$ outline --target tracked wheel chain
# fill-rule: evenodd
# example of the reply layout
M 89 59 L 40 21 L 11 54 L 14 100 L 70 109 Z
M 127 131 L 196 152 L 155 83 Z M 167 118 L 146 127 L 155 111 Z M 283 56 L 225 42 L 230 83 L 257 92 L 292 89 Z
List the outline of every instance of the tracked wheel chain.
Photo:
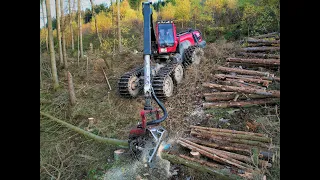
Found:
M 189 66 L 193 63 L 192 57 L 193 53 L 197 47 L 198 48 L 200 47 L 197 45 L 193 46 L 190 46 L 186 49 L 185 50 L 183 54 L 183 64 L 185 68 Z
M 170 76 L 173 74 L 175 67 L 180 63 L 174 62 L 170 62 L 164 67 L 160 69 L 156 76 L 153 77 L 152 81 L 152 85 L 155 93 L 157 97 L 158 98 L 164 100 L 167 98 L 164 91 L 164 85 L 166 77 Z
M 118 92 L 120 96 L 127 98 L 133 98 L 129 91 L 129 82 L 130 78 L 134 76 L 138 76 L 138 77 L 143 74 L 143 64 L 132 70 L 125 73 L 124 73 L 118 81 Z M 141 89 L 139 89 L 139 94 L 142 89 L 142 87 L 137 87 Z

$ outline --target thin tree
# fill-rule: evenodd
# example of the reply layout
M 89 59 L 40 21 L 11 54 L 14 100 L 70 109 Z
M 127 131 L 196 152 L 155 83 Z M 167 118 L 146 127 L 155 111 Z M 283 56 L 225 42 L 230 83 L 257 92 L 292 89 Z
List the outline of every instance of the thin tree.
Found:
M 46 0 L 46 8 L 47 16 L 48 28 L 49 38 L 48 36 L 49 44 L 50 54 L 51 66 L 52 72 L 53 84 L 53 88 L 56 90 L 59 86 L 57 71 L 56 64 L 55 55 L 53 39 L 52 24 L 51 11 L 50 4 L 50 0 Z
M 60 16 L 60 11 L 59 0 L 55 0 L 56 16 L 57 25 L 56 23 L 57 28 L 55 29 L 57 29 L 58 43 L 59 56 L 60 60 L 60 64 L 62 67 L 63 63 L 63 54 L 62 50 L 61 37 L 61 31 L 60 18 L 61 14 Z
M 61 12 L 61 27 L 62 41 L 62 45 L 64 64 L 65 69 L 69 68 L 68 67 L 67 57 L 66 52 L 66 45 L 65 32 L 66 26 L 64 12 L 64 0 L 60 0 Z
M 101 47 L 102 43 L 101 38 L 98 31 L 97 21 L 95 12 L 94 8 L 94 4 L 92 0 L 90 0 L 92 8 L 92 13 L 93 17 L 95 20 L 95 27 L 96 33 Z
M 80 56 L 82 59 L 83 55 L 83 50 L 82 35 L 82 30 L 81 15 L 81 0 L 78 0 L 78 22 L 79 32 L 80 48 Z
M 44 28 L 46 28 L 45 18 L 44 11 L 45 2 L 46 1 L 42 0 L 39 2 L 41 3 L 42 13 L 43 20 Z M 46 47 L 47 53 L 49 51 L 48 42 L 48 35 L 47 31 L 45 31 L 46 41 Z
M 73 31 L 72 22 L 73 12 L 71 10 L 71 0 L 68 0 L 69 10 L 69 20 L 70 28 L 71 40 L 71 44 L 72 52 L 74 49 L 74 40 Z
M 118 36 L 118 50 L 120 53 L 122 49 L 121 44 L 121 35 L 120 20 L 120 0 L 117 0 L 117 22 Z

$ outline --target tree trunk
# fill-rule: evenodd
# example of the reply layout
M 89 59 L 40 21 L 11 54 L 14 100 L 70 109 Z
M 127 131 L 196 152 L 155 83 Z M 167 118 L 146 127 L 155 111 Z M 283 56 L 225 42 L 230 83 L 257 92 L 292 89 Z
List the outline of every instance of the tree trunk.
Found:
M 216 155 L 218 154 L 214 154 L 207 152 L 207 151 L 194 146 L 190 144 L 184 142 L 179 139 L 177 142 L 178 143 L 184 147 L 185 147 L 193 151 L 196 151 L 205 156 L 213 160 L 223 164 L 232 165 L 243 170 L 245 170 L 249 172 L 253 172 L 253 169 L 249 168 L 245 165 L 243 165 L 244 163 L 238 161 L 231 158 L 227 158 L 227 159 L 223 157 Z
M 84 130 L 80 128 L 68 123 L 64 121 L 54 117 L 46 113 L 40 111 L 40 114 L 62 125 L 80 134 L 96 141 L 101 143 L 114 145 L 119 146 L 123 148 L 129 148 L 129 145 L 127 140 L 120 140 L 111 138 L 107 138 L 99 136 Z M 50 0 L 45 0 L 48 1 Z
M 50 55 L 51 67 L 53 83 L 53 88 L 56 90 L 59 86 L 57 71 L 56 64 L 55 55 L 53 39 L 52 25 L 51 12 L 50 4 L 50 0 L 46 0 L 46 4 L 47 20 L 48 24 L 49 40 Z
M 280 55 L 271 54 L 255 53 L 249 53 L 241 52 L 237 52 L 237 55 L 239 55 L 248 57 L 253 56 L 253 57 L 266 58 L 280 59 Z
M 259 105 L 270 104 L 274 104 L 279 102 L 281 100 L 278 98 L 267 98 L 265 99 L 252 100 L 246 101 L 239 101 L 221 102 L 209 102 L 203 103 L 202 107 L 206 109 L 211 108 L 219 108 L 236 107 L 250 107 Z
M 232 82 L 230 83 L 233 84 L 241 85 L 242 88 L 242 86 L 246 87 L 250 87 L 260 89 L 265 90 L 267 89 L 265 88 L 269 86 L 269 83 L 265 83 L 262 85 L 267 86 L 265 87 L 263 87 L 259 85 L 249 83 L 242 81 L 244 80 L 238 79 L 233 79 L 227 78 L 224 80 Z
M 260 133 L 256 133 L 252 132 L 241 131 L 226 129 L 216 128 L 208 127 L 196 126 L 190 125 L 190 128 L 196 129 L 200 129 L 214 132 L 219 132 L 228 133 L 237 134 L 248 135 L 252 136 L 267 137 L 266 135 Z
M 69 23 L 70 27 L 71 41 L 71 46 L 73 52 L 74 50 L 74 39 L 73 30 L 72 21 L 73 15 L 73 11 L 71 11 L 71 0 L 68 0 L 69 10 Z
M 266 65 L 278 65 L 279 67 L 280 63 L 280 60 L 278 59 L 250 59 L 234 58 L 226 58 L 227 62 L 231 62 L 246 63 L 258 64 L 261 65 L 259 64 Z
M 41 90 L 43 87 L 42 74 L 42 56 L 41 53 L 42 55 L 41 48 L 41 42 L 40 44 L 40 86 Z
M 248 43 L 259 43 L 268 45 L 275 44 L 280 44 L 280 40 L 269 40 L 257 39 L 253 38 L 249 38 L 245 41 Z
M 192 142 L 185 139 L 180 138 L 180 140 L 184 142 L 189 144 L 206 151 L 213 154 L 217 154 L 217 155 L 227 159 L 234 159 L 239 161 L 238 163 L 246 167 L 253 167 L 249 165 L 247 163 L 254 165 L 252 164 L 254 164 L 251 158 L 247 156 L 230 152 L 216 149 L 215 148 L 211 148 L 203 146 L 197 144 Z M 259 167 L 271 167 L 271 163 L 270 165 L 267 161 L 262 160 L 258 160 L 258 163 Z M 247 162 L 245 163 L 242 163 L 244 162 Z
M 118 37 L 118 52 L 121 52 L 122 51 L 121 38 L 121 34 L 120 19 L 120 0 L 117 0 L 117 21 Z
M 222 85 L 211 83 L 203 83 L 203 87 L 214 88 L 216 88 L 225 91 L 234 91 L 238 92 L 247 93 L 252 94 L 250 93 L 264 95 L 268 96 L 279 97 L 280 97 L 280 91 L 272 90 L 266 91 L 260 90 L 262 89 L 248 88 L 238 87 L 232 86 L 228 86 Z
M 81 0 L 78 0 L 78 21 L 79 33 L 79 37 L 80 43 L 79 41 L 80 45 L 80 58 L 84 57 L 83 56 L 83 50 L 82 35 L 82 25 L 81 10 Z
M 265 34 L 257 36 L 254 37 L 257 38 L 262 38 L 275 37 L 279 37 L 280 35 L 281 34 L 277 32 L 273 32 L 271 33 Z
M 235 92 L 214 92 L 212 93 L 204 93 L 203 96 L 212 96 L 216 97 L 225 96 L 235 95 L 239 93 Z
M 214 97 L 216 96 L 205 96 L 205 101 L 226 101 L 235 99 L 235 98 L 237 94 L 233 95 L 221 96 Z M 266 98 L 266 96 L 253 94 L 240 94 L 238 98 L 239 100 L 250 99 L 259 99 Z
M 236 133 L 231 133 L 229 132 L 233 130 L 224 130 L 228 132 L 223 132 L 223 130 L 218 131 L 220 130 L 218 129 L 212 130 L 212 129 L 210 130 L 198 128 L 193 128 L 192 131 L 201 133 L 205 133 L 210 134 L 216 136 L 220 136 L 233 138 L 238 139 L 243 139 L 255 141 L 258 141 L 266 143 L 270 143 L 272 140 L 272 139 L 265 136 L 258 136 L 250 134 Z
M 268 73 L 270 72 L 264 72 L 258 71 L 248 70 L 237 68 L 230 68 L 221 66 L 217 66 L 216 69 L 217 70 L 224 72 L 234 72 L 240 74 L 254 75 L 259 76 L 265 76 L 270 77 L 268 76 L 273 76 L 275 75 Z
M 177 164 L 181 164 L 187 166 L 196 170 L 214 175 L 217 179 L 222 180 L 228 180 L 232 179 L 237 180 L 242 178 L 237 175 L 230 173 L 230 171 L 226 171 L 225 169 L 221 169 L 210 167 L 206 167 L 208 166 L 198 163 L 200 162 L 196 162 L 174 155 L 164 152 L 161 153 L 161 158 L 165 159 L 173 163 Z
M 280 77 L 268 77 L 256 76 L 242 75 L 236 75 L 241 78 L 243 77 L 244 78 L 259 79 L 265 80 L 276 81 L 280 82 Z
M 44 0 L 41 6 L 42 10 L 43 21 L 44 27 L 45 29 L 46 27 L 45 19 L 44 10 L 45 2 Z M 48 32 L 47 31 L 49 30 L 45 31 L 46 41 L 46 48 L 47 52 L 49 52 L 48 41 Z
M 61 36 L 61 32 L 60 17 L 61 17 L 60 12 L 60 3 L 59 1 L 61 0 L 55 0 L 56 16 L 56 22 L 57 22 L 56 26 L 58 42 L 59 57 L 60 61 L 60 66 L 62 66 L 64 62 L 62 48 Z
M 221 74 L 215 74 L 214 76 L 215 78 L 224 80 L 228 78 L 232 79 L 236 79 L 241 80 L 245 82 L 251 82 L 261 84 L 264 86 L 268 87 L 269 83 L 271 83 L 271 81 L 267 80 L 262 80 L 261 78 L 257 79 L 253 78 L 248 78 L 231 75 Z
M 67 74 L 68 72 L 68 77 L 67 75 L 68 81 L 68 90 L 69 94 L 70 102 L 72 106 L 76 104 L 76 97 L 75 95 L 73 82 L 71 73 L 68 71 Z
M 218 144 L 217 143 L 213 143 L 211 142 L 198 139 L 194 138 L 185 138 L 188 140 L 195 143 L 207 146 L 207 147 L 211 147 L 219 149 L 226 150 L 234 152 L 242 153 L 248 155 L 252 154 L 250 153 L 252 152 L 248 149 L 240 147 L 227 146 Z
M 251 52 L 261 52 L 268 51 L 272 52 L 276 51 L 280 51 L 280 47 L 266 47 L 262 46 L 264 47 L 249 47 L 240 49 L 240 51 Z
M 199 133 L 192 130 L 190 134 L 196 137 L 200 137 L 206 139 L 212 140 L 214 141 L 218 140 L 219 141 L 223 141 L 225 143 L 236 143 L 245 145 L 254 146 L 261 148 L 267 149 L 268 147 L 268 145 L 267 144 L 262 142 L 249 140 L 243 139 L 236 139 L 228 137 L 215 136 L 211 134 L 207 133 Z
M 60 0 L 61 12 L 61 26 L 62 42 L 62 50 L 63 54 L 64 64 L 65 69 L 69 68 L 68 67 L 67 57 L 66 52 L 66 45 L 65 32 L 66 26 L 64 12 L 64 3 L 63 5 L 64 0 Z
M 90 0 L 92 8 L 92 13 L 93 17 L 95 20 L 95 27 L 96 33 L 101 47 L 102 43 L 101 38 L 98 31 L 97 21 L 95 12 L 94 7 L 93 1 L 91 0 Z

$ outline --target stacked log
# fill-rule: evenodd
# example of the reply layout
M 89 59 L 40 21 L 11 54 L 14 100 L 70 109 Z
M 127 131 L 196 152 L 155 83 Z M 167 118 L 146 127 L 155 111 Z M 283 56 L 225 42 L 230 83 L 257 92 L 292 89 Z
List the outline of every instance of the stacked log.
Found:
M 178 138 L 177 143 L 182 146 L 190 150 L 190 155 L 183 155 L 179 154 L 178 156 L 188 161 L 199 163 L 206 168 L 210 168 L 216 171 L 223 168 L 228 167 L 234 175 L 242 176 L 245 174 L 246 179 L 252 179 L 254 174 L 262 173 L 261 169 L 271 167 L 274 160 L 274 153 L 267 148 L 272 144 L 272 139 L 263 134 L 250 132 L 232 130 L 198 126 L 190 126 L 191 128 L 190 137 L 186 138 Z
M 276 75 L 280 67 L 280 56 L 278 53 L 280 50 L 280 33 L 270 33 L 268 34 L 246 39 L 247 46 L 239 50 L 236 57 L 230 57 L 226 58 L 226 63 L 224 66 L 218 65 L 214 66 L 215 74 L 213 75 L 214 81 L 202 83 L 202 86 L 210 90 L 210 93 L 204 93 L 203 97 L 206 102 L 202 103 L 204 108 L 215 108 L 238 107 L 248 107 L 267 104 L 274 104 L 280 102 L 280 90 L 276 89 L 276 84 L 279 88 L 280 78 Z M 257 44 L 253 46 L 249 46 L 252 44 Z

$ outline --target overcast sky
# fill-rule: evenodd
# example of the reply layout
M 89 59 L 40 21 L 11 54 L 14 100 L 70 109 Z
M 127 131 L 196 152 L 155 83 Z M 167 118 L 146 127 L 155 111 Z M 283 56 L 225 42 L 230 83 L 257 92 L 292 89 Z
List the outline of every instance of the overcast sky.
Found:
M 81 9 L 84 10 L 87 8 L 91 8 L 90 0 L 81 0 Z M 51 10 L 51 16 L 53 17 L 57 16 L 55 14 L 55 0 L 50 0 Z M 111 0 L 97 0 L 93 0 L 93 2 L 95 5 L 100 4 L 105 4 L 109 5 L 111 1 Z M 65 14 L 69 13 L 68 12 L 68 0 L 64 0 Z M 43 27 L 42 12 L 41 5 L 40 8 L 40 28 Z M 71 0 L 71 7 L 73 7 L 73 4 L 74 0 Z M 46 12 L 46 8 L 44 6 L 44 12 Z M 159 1 L 157 0 L 152 0 L 152 2 Z M 75 8 L 77 9 L 77 4 L 76 4 Z M 113 1 L 115 2 L 117 0 L 112 0 Z M 46 22 L 47 22 L 46 18 L 45 21 Z M 77 0 L 75 2 L 77 3 Z M 145 0 L 147 1 L 149 0 Z

